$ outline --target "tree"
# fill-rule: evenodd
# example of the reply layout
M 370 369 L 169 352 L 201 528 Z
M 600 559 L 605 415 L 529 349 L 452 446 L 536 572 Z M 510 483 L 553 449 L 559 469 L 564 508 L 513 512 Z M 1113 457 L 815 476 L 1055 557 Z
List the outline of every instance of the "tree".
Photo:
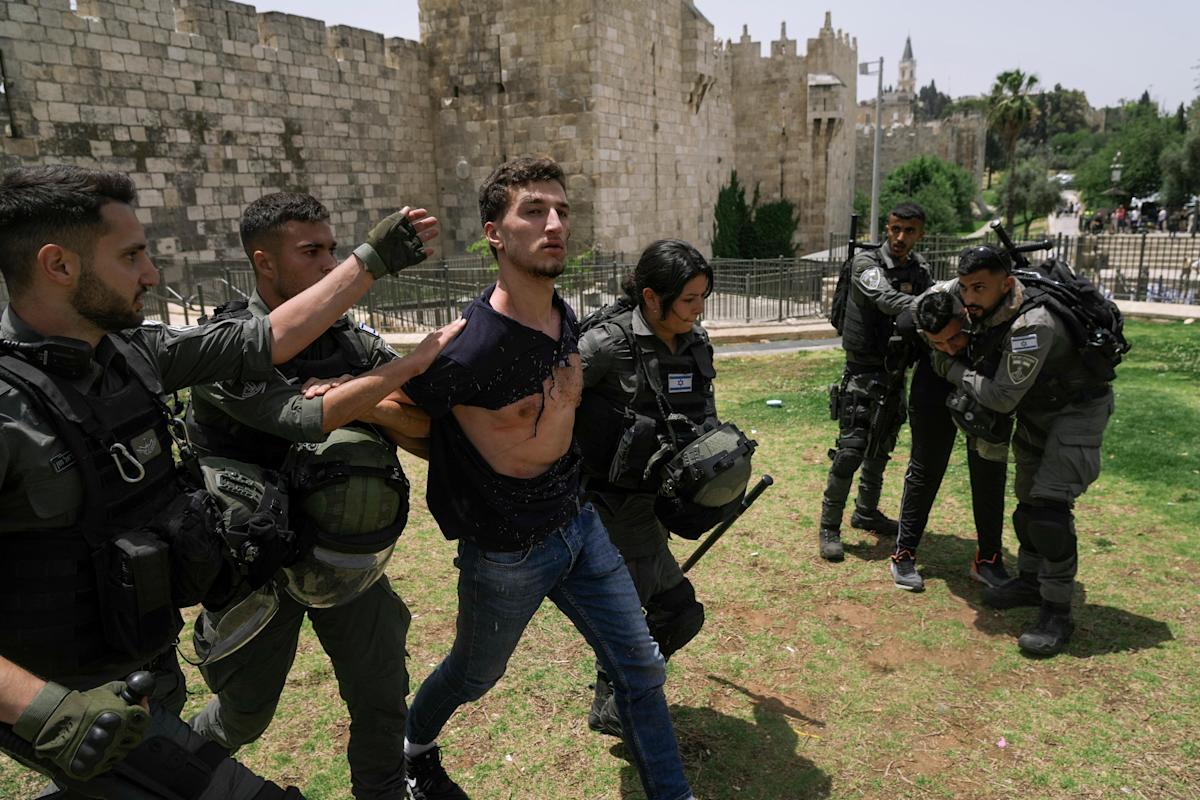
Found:
M 976 192 L 973 180 L 966 170 L 933 156 L 919 156 L 894 169 L 883 182 L 880 195 L 881 229 L 889 210 L 904 202 L 915 202 L 922 206 L 926 214 L 925 230 L 929 233 L 955 234 L 972 227 L 971 203 Z
M 755 208 L 753 223 L 756 234 L 757 251 L 754 257 L 761 258 L 794 257 L 796 249 L 793 240 L 799 221 L 794 204 L 790 200 L 782 199 L 760 205 Z
M 1113 131 L 1103 148 L 1081 165 L 1076 174 L 1076 183 L 1082 190 L 1087 201 L 1094 205 L 1109 197 L 1111 205 L 1127 200 L 1131 196 L 1146 196 L 1160 189 L 1163 181 L 1162 157 L 1164 151 L 1185 138 L 1176 130 L 1174 114 L 1161 115 L 1145 93 L 1141 99 L 1122 108 Z M 1119 186 L 1113 187 L 1110 172 L 1118 153 L 1122 168 Z
M 1061 190 L 1060 186 L 1047 177 L 1048 170 L 1044 162 L 1035 159 L 1023 160 L 1006 174 L 1001 194 L 1003 211 L 1011 226 L 1013 220 L 1024 226 L 1024 236 L 1028 237 L 1030 225 L 1036 219 L 1052 212 L 1059 205 Z
M 746 203 L 745 192 L 734 171 L 731 175 L 730 184 L 719 191 L 714 217 L 713 257 L 726 258 L 763 258 L 794 257 L 795 251 L 793 241 L 800 221 L 793 202 L 783 199 L 760 204 L 760 189 L 756 186 L 751 203 Z
M 1162 202 L 1166 207 L 1176 209 L 1186 206 L 1192 195 L 1200 194 L 1200 124 L 1194 124 L 1182 141 L 1171 144 L 1164 149 L 1160 158 L 1160 165 L 1163 178 L 1161 194 Z
M 1019 69 L 1011 69 L 1000 73 L 996 79 L 988 99 L 988 127 L 995 129 L 1006 154 L 1006 167 L 1010 172 L 1015 166 L 1015 153 L 1017 141 L 1023 131 L 1035 120 L 1037 112 L 1036 104 L 1030 94 L 1038 82 L 1038 78 Z M 1002 205 L 1011 209 L 1012 201 L 1002 201 Z M 1011 226 L 1012 218 L 1007 216 L 1007 222 Z M 1013 185 L 1007 181 L 1005 185 Z
M 952 105 L 952 99 L 947 95 L 942 93 L 937 89 L 935 81 L 931 80 L 929 84 L 919 89 L 917 94 L 915 108 L 917 121 L 940 119 Z
M 744 189 L 739 183 L 736 169 L 731 174 L 730 185 L 720 188 L 714 213 L 712 251 L 715 258 L 743 258 L 742 245 L 751 226 L 751 210 L 746 201 Z

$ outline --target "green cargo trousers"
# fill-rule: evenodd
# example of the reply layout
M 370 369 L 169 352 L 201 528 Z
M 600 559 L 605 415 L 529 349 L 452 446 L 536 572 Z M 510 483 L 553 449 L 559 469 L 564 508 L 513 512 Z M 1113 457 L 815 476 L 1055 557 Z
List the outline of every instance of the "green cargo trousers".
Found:
M 347 756 L 351 772 L 353 796 L 358 800 L 404 800 L 403 742 L 407 713 L 406 697 L 409 689 L 405 645 L 411 614 L 384 576 L 353 602 L 331 608 L 308 608 L 281 592 L 279 611 L 257 637 L 228 657 L 200 669 L 215 697 L 189 722 L 196 731 L 232 751 L 258 738 L 266 730 L 274 714 L 296 653 L 299 634 L 305 614 L 331 662 L 351 720 Z

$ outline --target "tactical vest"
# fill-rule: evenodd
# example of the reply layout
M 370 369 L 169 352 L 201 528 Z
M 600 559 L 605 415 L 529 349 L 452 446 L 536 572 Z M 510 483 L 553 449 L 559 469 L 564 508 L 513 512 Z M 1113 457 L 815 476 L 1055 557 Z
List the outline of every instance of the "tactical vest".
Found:
M 576 417 L 575 436 L 582 452 L 584 472 L 598 483 L 624 489 L 652 489 L 641 485 L 642 472 L 660 449 L 660 436 L 686 436 L 677 442 L 681 446 L 695 438 L 695 432 L 678 430 L 705 422 L 715 376 L 711 347 L 704 338 L 697 336 L 689 346 L 676 353 L 664 355 L 655 350 L 654 343 L 642 344 L 632 330 L 632 309 L 605 321 L 618 327 L 629 349 L 636 387 L 632 399 L 624 392 L 609 393 L 597 388 L 585 390 Z M 685 417 L 690 425 L 667 426 L 667 418 L 672 414 Z
M 623 333 L 630 349 L 637 378 L 637 390 L 629 406 L 634 412 L 662 421 L 667 413 L 680 414 L 695 424 L 703 424 L 713 391 L 714 367 L 711 347 L 704 337 L 696 335 L 688 347 L 671 354 L 663 354 L 656 348 L 654 342 L 644 343 L 632 331 L 632 311 L 613 320 Z M 660 395 L 670 406 L 665 410 L 660 402 Z
M 861 305 L 853 300 L 853 292 L 846 306 L 843 333 L 843 348 L 847 353 L 847 357 L 855 362 L 874 365 L 882 365 L 889 341 L 895 330 L 895 317 L 887 315 L 872 305 Z M 916 257 L 910 256 L 904 265 L 888 270 L 883 255 L 876 251 L 874 256 L 886 279 L 894 290 L 918 296 L 932 285 L 928 272 Z
M 134 620 L 135 624 L 156 631 L 150 640 L 125 639 L 124 646 L 113 643 L 110 599 L 124 587 L 101 584 L 113 580 L 111 549 L 115 539 L 143 528 L 147 520 L 180 495 L 167 424 L 168 414 L 155 368 L 116 333 L 107 338 L 125 360 L 124 367 L 114 362 L 108 369 L 121 371 L 125 383 L 119 391 L 103 396 L 79 393 L 69 382 L 13 356 L 0 356 L 0 375 L 23 391 L 66 445 L 63 464 L 77 468 L 85 491 L 79 519 L 70 527 L 5 533 L 0 539 L 0 654 L 37 674 L 47 677 L 92 674 L 117 665 L 138 666 L 168 647 L 183 623 L 173 605 L 155 605 L 154 620 Z M 170 568 L 165 566 L 153 585 L 152 590 L 168 590 Z
M 1048 364 L 1043 366 L 1031 387 L 1022 398 L 1017 407 L 1059 408 L 1070 403 L 1100 396 L 1107 392 L 1107 383 L 1100 380 L 1078 365 L 1064 369 L 1054 369 Z M 1022 304 L 1007 322 L 972 333 L 968 344 L 967 357 L 974 370 L 989 379 L 994 378 L 999 368 L 1004 345 L 1015 322 L 1021 315 L 1037 307 L 1046 306 L 1057 316 L 1046 292 L 1037 287 L 1023 285 L 1024 295 Z
M 256 464 L 267 469 L 278 470 L 282 464 L 293 442 L 248 426 L 237 424 L 223 411 L 198 395 L 193 394 L 186 417 L 189 438 L 202 452 Z M 312 377 L 328 378 L 348 374 L 357 375 L 370 370 L 369 354 L 348 320 L 344 316 L 296 356 L 276 369 L 298 387 Z M 226 319 L 248 319 L 253 316 L 245 300 L 236 300 L 218 308 L 207 322 L 214 322 Z

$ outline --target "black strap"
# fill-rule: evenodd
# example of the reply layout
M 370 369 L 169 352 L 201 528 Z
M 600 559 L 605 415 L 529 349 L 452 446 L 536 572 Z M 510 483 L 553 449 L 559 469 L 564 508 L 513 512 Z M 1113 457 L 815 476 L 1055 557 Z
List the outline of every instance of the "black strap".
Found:
M 0 375 L 22 389 L 33 404 L 38 407 L 60 438 L 64 441 L 79 467 L 84 489 L 85 502 L 82 507 L 81 529 L 85 538 L 93 549 L 100 549 L 107 540 L 102 525 L 105 505 L 102 501 L 103 494 L 99 475 L 92 465 L 88 448 L 78 428 L 72 422 L 81 426 L 91 436 L 99 423 L 86 405 L 82 404 L 86 414 L 81 415 L 49 377 L 26 362 L 11 356 L 2 356 L 0 360 Z M 103 432 L 97 432 L 98 438 L 103 436 Z

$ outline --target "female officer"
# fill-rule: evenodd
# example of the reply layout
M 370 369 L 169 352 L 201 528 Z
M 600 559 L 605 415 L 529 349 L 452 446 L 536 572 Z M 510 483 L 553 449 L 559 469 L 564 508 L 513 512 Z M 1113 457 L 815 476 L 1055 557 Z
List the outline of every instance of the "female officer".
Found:
M 584 333 L 579 343 L 584 375 L 584 397 L 576 417 L 576 434 L 584 454 L 587 498 L 593 504 L 625 560 L 647 616 L 648 626 L 666 658 L 698 634 L 704 619 L 703 605 L 696 600 L 692 584 L 685 578 L 668 546 L 668 529 L 696 536 L 716 521 L 684 519 L 657 492 L 647 467 L 663 439 L 683 438 L 682 444 L 716 425 L 713 354 L 707 335 L 698 322 L 713 286 L 713 270 L 697 250 L 682 240 L 658 240 L 645 249 L 632 276 L 627 277 L 622 288 L 627 296 L 582 322 Z M 598 671 L 595 697 L 588 721 L 591 729 L 619 736 L 621 732 L 607 677 Z

